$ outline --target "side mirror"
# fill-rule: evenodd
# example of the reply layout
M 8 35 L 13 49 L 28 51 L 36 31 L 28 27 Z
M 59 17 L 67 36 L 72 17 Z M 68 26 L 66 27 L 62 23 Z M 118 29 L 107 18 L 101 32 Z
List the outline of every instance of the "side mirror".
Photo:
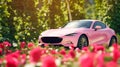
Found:
M 100 29 L 102 29 L 102 27 L 100 26 L 96 26 L 95 28 L 95 32 L 96 31 Z

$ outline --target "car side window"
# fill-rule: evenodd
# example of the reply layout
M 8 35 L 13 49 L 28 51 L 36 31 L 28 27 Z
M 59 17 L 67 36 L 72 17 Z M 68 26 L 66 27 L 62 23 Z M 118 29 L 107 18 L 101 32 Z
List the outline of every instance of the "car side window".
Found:
M 99 21 L 98 21 L 94 23 L 93 28 L 94 30 L 96 26 L 101 26 L 102 29 L 106 28 L 106 25 L 103 23 Z
M 83 21 L 85 22 L 81 22 L 83 23 L 79 25 L 79 29 L 81 27 L 87 28 L 91 28 L 90 27 L 92 23 L 91 21 Z

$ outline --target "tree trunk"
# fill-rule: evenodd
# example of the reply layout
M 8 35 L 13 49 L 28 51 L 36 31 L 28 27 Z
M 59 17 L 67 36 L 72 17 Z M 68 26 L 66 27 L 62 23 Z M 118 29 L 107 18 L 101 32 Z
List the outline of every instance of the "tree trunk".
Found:
M 67 8 L 69 17 L 69 21 L 72 21 L 72 17 L 70 9 L 70 5 L 68 0 L 66 0 Z

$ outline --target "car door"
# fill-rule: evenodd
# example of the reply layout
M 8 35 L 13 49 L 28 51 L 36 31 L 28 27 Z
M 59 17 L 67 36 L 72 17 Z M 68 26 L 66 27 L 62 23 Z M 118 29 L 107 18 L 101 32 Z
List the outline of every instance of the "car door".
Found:
M 94 44 L 101 44 L 99 45 L 104 44 L 108 41 L 106 41 L 107 36 L 106 31 L 106 25 L 103 23 L 99 21 L 96 21 L 93 25 L 92 30 L 91 39 L 91 43 Z M 97 27 L 98 27 L 98 28 L 97 29 Z

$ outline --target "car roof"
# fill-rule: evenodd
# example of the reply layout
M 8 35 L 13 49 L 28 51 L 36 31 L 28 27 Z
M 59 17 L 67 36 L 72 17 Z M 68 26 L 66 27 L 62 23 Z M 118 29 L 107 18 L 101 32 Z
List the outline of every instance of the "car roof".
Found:
M 94 20 L 90 19 L 86 19 L 84 20 L 72 20 L 75 21 L 100 21 L 98 20 Z

